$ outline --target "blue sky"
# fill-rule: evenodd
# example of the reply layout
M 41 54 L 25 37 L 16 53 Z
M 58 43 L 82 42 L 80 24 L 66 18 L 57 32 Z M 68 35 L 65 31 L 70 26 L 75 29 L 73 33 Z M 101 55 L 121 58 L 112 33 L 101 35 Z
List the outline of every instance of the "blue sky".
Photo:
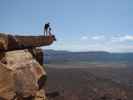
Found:
M 0 32 L 6 32 L 11 34 L 30 35 L 38 35 L 43 34 L 43 26 L 45 22 L 51 22 L 51 26 L 53 29 L 53 34 L 54 32 L 57 39 L 55 43 L 48 47 L 43 47 L 46 48 L 58 50 L 81 51 L 96 51 L 101 50 L 99 51 L 121 52 L 133 52 L 133 0 L 0 0 Z

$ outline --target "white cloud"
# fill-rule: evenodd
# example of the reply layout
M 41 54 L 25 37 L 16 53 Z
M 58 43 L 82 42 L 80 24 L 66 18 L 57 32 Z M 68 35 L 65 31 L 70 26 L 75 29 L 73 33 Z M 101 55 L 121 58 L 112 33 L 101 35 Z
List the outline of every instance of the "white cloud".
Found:
M 92 39 L 95 40 L 99 40 L 104 38 L 104 36 L 103 35 L 99 35 L 97 36 L 93 36 Z
M 82 35 L 81 40 L 88 40 L 88 37 L 87 36 L 83 36 Z
M 120 38 L 122 41 L 130 40 L 128 41 L 133 41 L 133 35 L 126 35 Z
M 112 41 L 115 42 L 122 42 L 129 41 L 133 41 L 133 35 L 123 35 L 125 36 L 113 37 L 112 36 Z

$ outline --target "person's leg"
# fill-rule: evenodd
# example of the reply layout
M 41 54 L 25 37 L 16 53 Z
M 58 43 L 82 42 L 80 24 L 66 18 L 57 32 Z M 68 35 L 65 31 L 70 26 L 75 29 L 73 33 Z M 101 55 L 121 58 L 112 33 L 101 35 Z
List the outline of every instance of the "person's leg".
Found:
M 48 29 L 46 29 L 46 36 L 48 36 Z
M 46 32 L 45 28 L 44 26 L 44 37 Z

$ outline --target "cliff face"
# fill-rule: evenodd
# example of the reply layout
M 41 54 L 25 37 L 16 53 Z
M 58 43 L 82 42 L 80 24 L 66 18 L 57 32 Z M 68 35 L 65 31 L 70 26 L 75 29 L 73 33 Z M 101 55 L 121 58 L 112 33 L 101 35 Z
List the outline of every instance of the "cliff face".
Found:
M 39 98 L 41 97 L 42 98 L 46 98 L 45 96 L 45 92 L 42 85 L 41 89 L 38 82 L 40 82 L 40 78 L 43 76 L 46 76 L 46 73 L 40 64 L 32 57 L 31 53 L 27 50 L 21 50 L 19 51 L 6 52 L 4 57 L 1 59 L 0 66 L 0 97 L 7 100 L 10 100 L 16 97 L 16 99 L 14 100 L 22 100 L 29 97 L 34 98 L 34 100 L 37 100 L 39 94 Z M 28 100 L 30 100 L 29 98 Z M 42 100 L 40 99 L 38 100 Z

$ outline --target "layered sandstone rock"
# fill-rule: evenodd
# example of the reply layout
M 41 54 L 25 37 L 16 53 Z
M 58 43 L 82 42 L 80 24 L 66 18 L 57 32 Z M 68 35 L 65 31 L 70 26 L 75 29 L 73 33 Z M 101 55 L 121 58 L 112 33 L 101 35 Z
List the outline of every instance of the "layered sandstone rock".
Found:
M 12 100 L 13 98 L 17 98 L 14 100 L 22 100 L 25 98 L 29 98 L 32 100 L 43 100 L 46 98 L 45 95 L 44 86 L 45 80 L 46 74 L 45 70 L 43 68 L 35 58 L 33 58 L 32 54 L 27 50 L 21 50 L 17 51 L 14 51 L 6 52 L 2 59 L 1 57 L 0 68 L 0 97 L 6 100 Z

